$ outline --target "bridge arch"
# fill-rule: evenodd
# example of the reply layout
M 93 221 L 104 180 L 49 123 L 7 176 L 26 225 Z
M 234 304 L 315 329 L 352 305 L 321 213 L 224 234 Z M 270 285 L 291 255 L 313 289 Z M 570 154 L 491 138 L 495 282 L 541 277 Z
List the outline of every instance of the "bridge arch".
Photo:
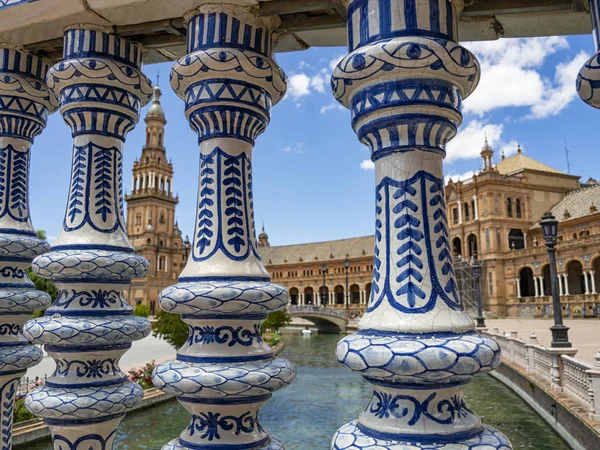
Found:
M 344 333 L 347 327 L 348 321 L 345 311 L 320 307 L 322 306 L 302 305 L 300 306 L 290 306 L 288 309 L 289 314 L 293 317 L 298 317 L 312 322 L 317 328 L 320 333 Z

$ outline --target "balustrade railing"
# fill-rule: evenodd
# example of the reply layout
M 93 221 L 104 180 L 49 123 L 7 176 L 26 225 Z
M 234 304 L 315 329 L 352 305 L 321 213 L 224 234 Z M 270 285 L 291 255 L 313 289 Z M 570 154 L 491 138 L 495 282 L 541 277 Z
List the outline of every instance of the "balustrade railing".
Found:
M 550 386 L 552 390 L 558 393 L 563 393 L 573 400 L 586 408 L 589 412 L 589 417 L 595 420 L 600 420 L 600 351 L 595 357 L 595 364 L 589 364 L 572 357 L 577 351 L 572 349 L 548 349 L 538 344 L 537 339 L 533 333 L 529 343 L 524 341 L 515 336 L 508 337 L 496 330 L 492 333 L 481 332 L 485 335 L 493 336 L 502 348 L 502 361 L 518 366 L 533 376 Z
M 288 307 L 288 311 L 293 314 L 310 313 L 319 314 L 323 314 L 338 317 L 343 319 L 347 319 L 348 315 L 345 310 L 334 309 L 308 305 L 295 305 Z

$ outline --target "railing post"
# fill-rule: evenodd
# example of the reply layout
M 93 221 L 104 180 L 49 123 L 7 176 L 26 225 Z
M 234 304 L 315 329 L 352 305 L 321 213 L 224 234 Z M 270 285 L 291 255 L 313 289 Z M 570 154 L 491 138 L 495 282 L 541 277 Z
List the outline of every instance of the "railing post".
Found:
M 526 372 L 534 374 L 535 372 L 535 366 L 534 347 L 539 345 L 538 339 L 536 334 L 532 332 L 529 339 L 529 342 L 525 344 L 528 354 L 528 362 Z
M 590 381 L 589 393 L 590 401 L 590 405 L 589 419 L 596 421 L 600 421 L 600 350 L 594 357 L 594 365 L 593 369 L 586 371 L 589 377 Z
M 141 401 L 144 393 L 138 384 L 128 380 L 117 363 L 134 341 L 150 334 L 150 323 L 145 318 L 133 317 L 133 310 L 121 295 L 132 279 L 146 274 L 149 263 L 135 254 L 124 229 L 123 201 L 122 154 L 125 137 L 138 121 L 140 107 L 148 102 L 152 94 L 152 86 L 141 71 L 142 47 L 101 28 L 83 25 L 67 29 L 64 34 L 64 59 L 49 70 L 47 77 L 48 86 L 59 97 L 63 118 L 72 130 L 73 142 L 72 170 L 66 211 L 60 235 L 50 251 L 34 259 L 33 268 L 38 275 L 50 279 L 59 291 L 57 300 L 44 317 L 30 321 L 24 327 L 25 337 L 42 345 L 56 362 L 56 370 L 43 386 L 36 387 L 26 396 L 26 406 L 32 413 L 43 418 L 51 431 L 55 449 L 86 450 L 90 448 L 108 450 L 112 448 L 117 426 L 127 412 Z
M 348 6 L 348 40 L 350 53 L 333 69 L 332 86 L 336 99 L 352 111 L 352 125 L 361 142 L 370 147 L 376 173 L 375 261 L 372 298 L 356 334 L 345 338 L 337 346 L 337 357 L 340 362 L 360 374 L 374 386 L 373 398 L 358 420 L 342 426 L 333 438 L 332 448 L 338 450 L 363 449 L 395 450 L 428 446 L 446 450 L 482 446 L 506 450 L 512 448 L 507 438 L 495 429 L 482 425 L 480 419 L 466 406 L 462 388 L 475 374 L 489 372 L 500 363 L 500 351 L 496 341 L 479 335 L 463 307 L 457 288 L 448 233 L 442 164 L 446 145 L 455 135 L 462 120 L 461 103 L 475 88 L 479 80 L 479 66 L 474 56 L 457 43 L 458 13 L 456 3 L 446 0 L 427 1 L 401 0 L 351 0 Z
M 44 310 L 50 303 L 50 296 L 44 292 L 35 290 L 35 286 L 28 276 L 27 271 L 34 257 L 48 251 L 49 245 L 38 238 L 31 221 L 29 209 L 29 181 L 30 151 L 34 138 L 42 132 L 46 125 L 47 116 L 55 110 L 58 104 L 54 95 L 48 89 L 44 81 L 48 66 L 46 61 L 25 51 L 5 45 L 0 45 L 0 418 L 0 437 L 3 450 L 10 450 L 12 446 L 13 413 L 15 397 L 20 389 L 20 380 L 27 369 L 39 363 L 42 358 L 42 350 L 29 344 L 22 334 L 22 327 L 35 310 Z
M 157 367 L 153 376 L 154 386 L 176 396 L 192 417 L 190 425 L 174 440 L 164 446 L 164 450 L 201 449 L 284 449 L 283 445 L 268 434 L 258 422 L 258 412 L 274 391 L 289 384 L 294 376 L 293 367 L 287 360 L 274 359 L 272 349 L 261 339 L 260 326 L 269 313 L 285 308 L 290 296 L 283 287 L 272 284 L 258 253 L 254 225 L 251 156 L 255 140 L 265 129 L 270 119 L 271 107 L 282 99 L 286 89 L 286 77 L 272 58 L 275 21 L 256 16 L 253 9 L 214 2 L 188 13 L 187 55 L 174 64 L 171 74 L 171 86 L 185 102 L 186 116 L 200 139 L 200 171 L 195 236 L 189 260 L 176 285 L 164 289 L 160 295 L 160 306 L 167 311 L 181 314 L 190 329 L 189 340 L 177 353 L 177 360 Z M 314 305 L 304 305 L 305 311 L 320 311 Z

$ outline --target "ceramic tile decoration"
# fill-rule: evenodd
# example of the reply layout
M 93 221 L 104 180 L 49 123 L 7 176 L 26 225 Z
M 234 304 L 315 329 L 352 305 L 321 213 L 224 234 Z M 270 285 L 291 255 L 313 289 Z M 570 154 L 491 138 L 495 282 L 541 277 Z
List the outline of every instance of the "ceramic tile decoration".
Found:
M 56 370 L 44 385 L 30 391 L 25 402 L 28 409 L 45 420 L 51 431 L 55 449 L 84 450 L 94 449 L 110 450 L 117 426 L 127 411 L 140 402 L 143 395 L 141 387 L 128 379 L 119 367 L 119 360 L 135 341 L 151 333 L 148 319 L 133 316 L 133 310 L 121 295 L 132 278 L 145 275 L 149 262 L 135 254 L 124 229 L 123 202 L 122 154 L 125 137 L 138 121 L 140 108 L 150 100 L 154 89 L 141 71 L 142 50 L 139 45 L 100 29 L 79 27 L 64 31 L 64 59 L 50 69 L 46 78 L 48 86 L 58 96 L 64 121 L 70 126 L 74 140 L 71 177 L 66 211 L 61 233 L 49 252 L 37 257 L 32 264 L 37 275 L 50 279 L 59 291 L 58 297 L 44 317 L 30 321 L 24 326 L 24 336 L 36 343 L 42 344 L 56 362 Z
M 160 294 L 160 305 L 166 311 L 180 314 L 190 329 L 188 341 L 178 352 L 176 361 L 157 366 L 153 378 L 155 386 L 176 396 L 192 417 L 190 424 L 179 437 L 164 446 L 164 450 L 201 449 L 284 449 L 283 444 L 271 437 L 259 423 L 258 412 L 274 391 L 289 384 L 294 376 L 294 369 L 287 360 L 274 359 L 272 349 L 261 338 L 260 326 L 270 312 L 283 309 L 290 299 L 285 289 L 272 283 L 257 251 L 253 206 L 251 154 L 257 137 L 264 131 L 269 121 L 271 107 L 281 100 L 286 90 L 286 77 L 272 58 L 273 22 L 255 17 L 247 7 L 204 5 L 188 14 L 187 55 L 174 64 L 171 74 L 171 86 L 185 102 L 186 116 L 199 137 L 200 153 L 200 171 L 194 240 L 189 260 L 176 285 L 167 288 Z
M 348 39 L 350 53 L 334 68 L 331 87 L 339 102 L 351 110 L 353 127 L 361 142 L 370 147 L 376 171 L 375 263 L 370 301 L 357 333 L 341 340 L 337 348 L 337 360 L 373 384 L 373 397 L 357 421 L 344 425 L 333 438 L 332 450 L 411 450 L 431 448 L 452 450 L 508 450 L 512 448 L 506 437 L 492 428 L 485 426 L 464 401 L 463 388 L 476 374 L 489 372 L 499 363 L 500 349 L 494 340 L 476 334 L 473 323 L 464 311 L 456 284 L 448 234 L 442 163 L 446 145 L 455 135 L 462 121 L 461 101 L 472 93 L 479 81 L 479 66 L 474 56 L 457 43 L 457 9 L 453 2 L 446 0 L 419 1 L 411 0 L 352 0 L 348 7 Z
M 596 49 L 596 53 L 587 61 L 580 71 L 577 78 L 577 90 L 581 99 L 588 104 L 596 108 L 600 108 L 600 27 L 600 0 L 589 0 L 590 14 L 592 20 L 594 41 Z
M 0 50 L 0 401 L 0 449 L 7 450 L 11 449 L 14 402 L 19 381 L 28 368 L 38 364 L 42 358 L 42 351 L 28 342 L 22 334 L 22 326 L 35 310 L 44 310 L 50 303 L 50 296 L 44 292 L 35 290 L 35 286 L 28 276 L 27 271 L 34 257 L 48 251 L 50 245 L 38 238 L 31 220 L 29 206 L 29 171 L 31 155 L 30 151 L 34 138 L 42 132 L 46 125 L 48 114 L 54 112 L 58 105 L 56 98 L 48 89 L 44 81 L 48 66 L 47 62 L 38 57 L 19 49 L 3 46 Z

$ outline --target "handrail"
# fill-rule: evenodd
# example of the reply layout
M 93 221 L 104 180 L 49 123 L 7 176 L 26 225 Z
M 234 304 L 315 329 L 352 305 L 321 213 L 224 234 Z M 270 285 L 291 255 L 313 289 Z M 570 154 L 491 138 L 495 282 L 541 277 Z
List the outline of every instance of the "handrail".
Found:
M 295 305 L 287 307 L 291 314 L 306 313 L 314 313 L 328 315 L 338 317 L 347 320 L 347 315 L 345 311 L 340 311 L 335 309 L 327 308 L 311 305 Z

